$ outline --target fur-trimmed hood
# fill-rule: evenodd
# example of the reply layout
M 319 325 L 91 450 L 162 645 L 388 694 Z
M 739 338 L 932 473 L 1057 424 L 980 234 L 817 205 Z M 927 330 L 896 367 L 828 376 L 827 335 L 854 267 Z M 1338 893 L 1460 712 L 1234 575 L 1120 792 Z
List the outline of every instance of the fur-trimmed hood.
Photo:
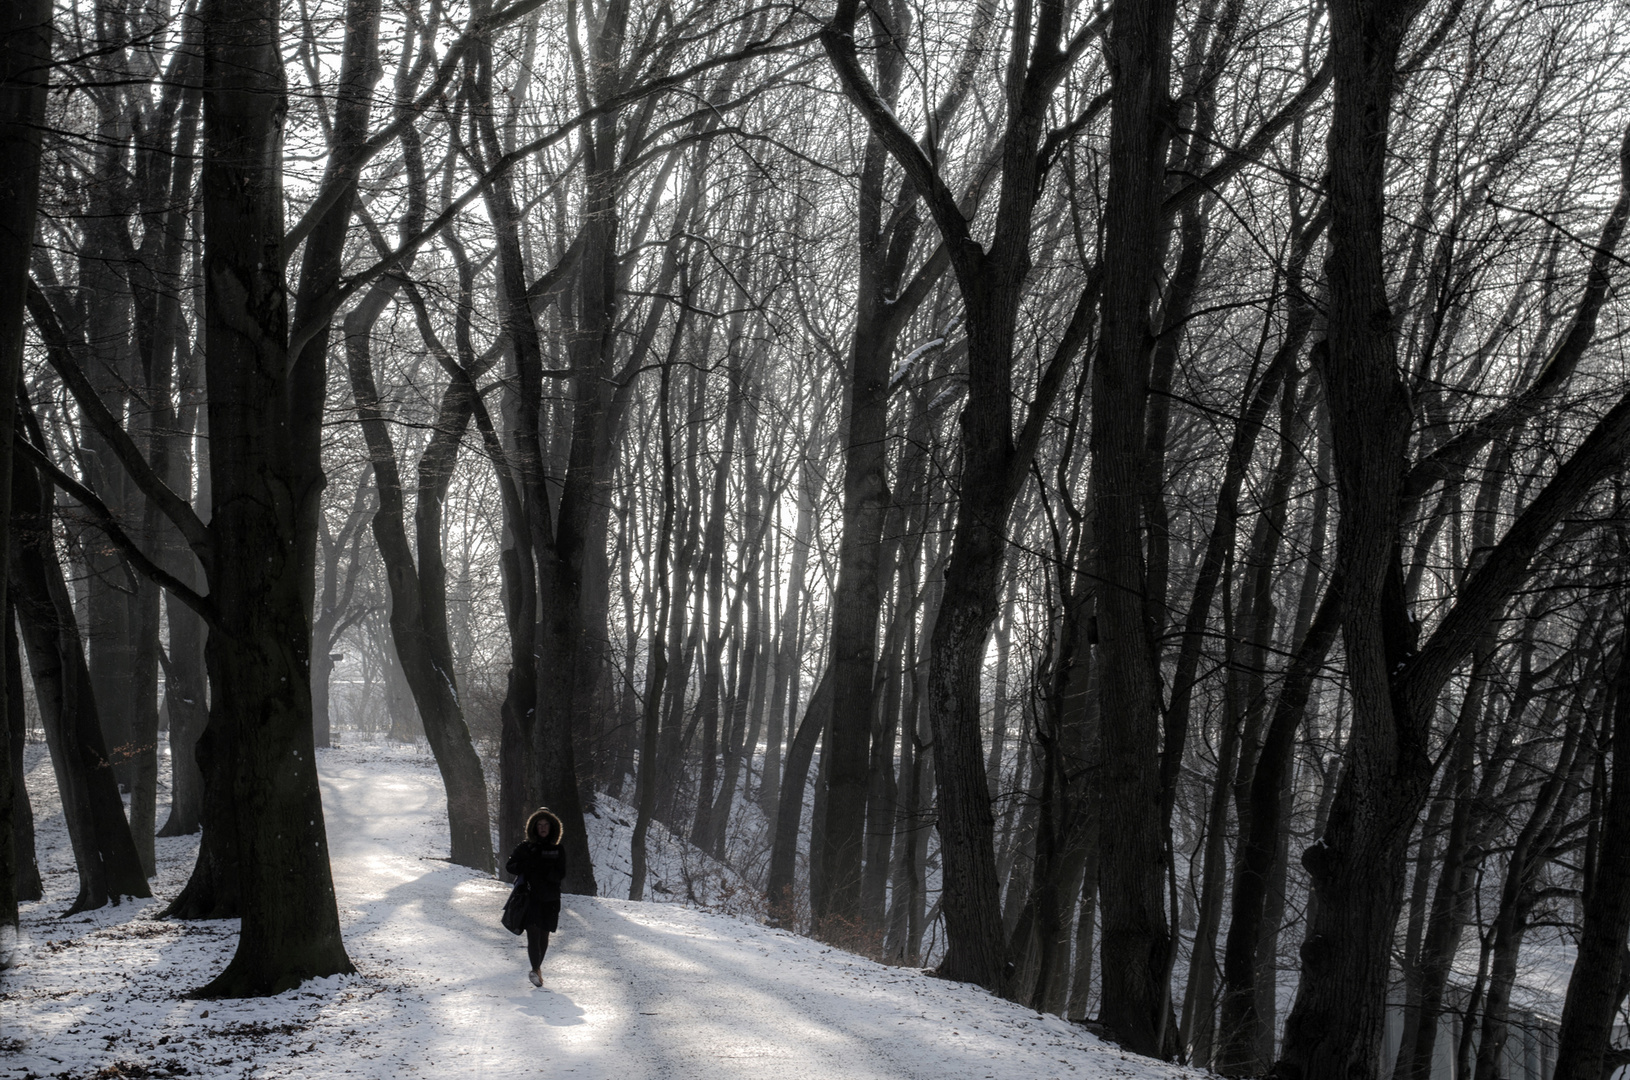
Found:
M 538 835 L 535 831 L 541 822 L 547 822 L 551 829 L 549 836 L 541 837 L 547 843 L 559 844 L 563 836 L 563 822 L 547 807 L 537 809 L 528 818 L 523 835 L 524 840 L 530 840 Z

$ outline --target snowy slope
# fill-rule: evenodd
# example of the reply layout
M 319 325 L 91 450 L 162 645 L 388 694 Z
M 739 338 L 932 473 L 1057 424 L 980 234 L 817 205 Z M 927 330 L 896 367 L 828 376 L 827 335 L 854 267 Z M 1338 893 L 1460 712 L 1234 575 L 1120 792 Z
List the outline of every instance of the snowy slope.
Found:
M 1055 1017 L 1042 1017 L 969 987 L 878 964 L 731 916 L 672 905 L 569 897 L 545 966 L 545 990 L 526 984 L 524 946 L 496 923 L 506 887 L 440 860 L 446 842 L 441 783 L 427 755 L 375 747 L 323 752 L 324 800 L 346 940 L 358 974 L 317 981 L 271 1000 L 202 1002 L 182 996 L 223 966 L 235 944 L 231 923 L 182 924 L 152 920 L 156 903 L 128 904 L 59 922 L 75 883 L 47 766 L 34 759 L 30 778 L 50 896 L 26 907 L 21 965 L 0 977 L 0 1077 L 144 1076 L 392 1078 L 436 1074 L 470 1078 L 544 1076 L 585 1080 L 780 1078 L 943 1078 L 1174 1077 L 1198 1074 L 1125 1055 Z M 193 843 L 161 840 L 158 895 L 174 895 L 189 869 Z

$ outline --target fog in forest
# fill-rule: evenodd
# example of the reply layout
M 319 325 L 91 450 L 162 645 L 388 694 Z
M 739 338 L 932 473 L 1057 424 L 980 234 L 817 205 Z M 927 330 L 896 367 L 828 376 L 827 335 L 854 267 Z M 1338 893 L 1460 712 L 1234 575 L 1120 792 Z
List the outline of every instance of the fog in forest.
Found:
M 469 981 L 420 994 L 475 1016 L 529 990 L 497 914 L 518 866 L 550 868 L 562 895 L 541 998 L 590 1025 L 572 1047 L 610 1047 L 605 1003 L 568 980 L 597 966 L 643 979 L 617 919 L 655 956 L 688 940 L 725 1013 L 753 1016 L 760 975 L 720 953 L 733 918 L 807 1001 L 842 998 L 815 968 L 840 961 L 880 988 L 925 969 L 948 986 L 1107 1076 L 1106 1044 L 1176 1067 L 1289 1080 L 1608 1080 L 1630 1062 L 1630 314 L 1621 297 L 1630 202 L 1630 6 L 1525 0 L 826 0 L 12 0 L 0 5 L 0 379 L 0 502 L 9 506 L 0 767 L 0 1051 L 27 1069 L 134 1068 L 72 1042 L 76 952 L 95 936 L 133 968 L 161 962 L 174 1000 L 241 1002 L 262 1056 L 323 1037 L 266 1035 L 301 1009 L 391 1041 L 394 1021 L 333 1018 L 406 955 L 368 928 L 418 904 L 413 964 L 457 956 Z M 824 1075 L 957 1075 L 983 1066 L 915 1051 L 866 1063 L 806 1056 L 789 1020 L 752 1038 Z M 701 1075 L 718 1042 L 658 1067 L 674 1032 L 618 1064 L 582 1059 L 609 1076 Z M 382 861 L 410 851 L 415 900 L 388 900 Z M 868 1046 L 875 1014 L 845 1007 L 819 1021 Z M 475 955 L 503 944 L 508 983 L 488 993 Z M 109 1003 L 138 1034 L 162 1024 L 134 1005 Z M 559 818 L 553 837 L 523 830 L 539 806 Z M 477 894 L 484 914 L 447 929 Z

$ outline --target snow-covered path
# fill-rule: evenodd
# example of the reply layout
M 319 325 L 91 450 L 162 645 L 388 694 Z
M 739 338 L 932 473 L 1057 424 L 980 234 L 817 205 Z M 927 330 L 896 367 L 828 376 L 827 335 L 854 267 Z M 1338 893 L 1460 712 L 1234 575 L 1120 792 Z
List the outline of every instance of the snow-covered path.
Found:
M 28 945 L 19 969 L 0 977 L 0 1076 L 345 1076 L 570 1077 L 590 1080 L 984 1078 L 1007 1080 L 1103 1076 L 1170 1077 L 1185 1071 L 1121 1054 L 1057 1018 L 1043 1018 L 968 987 L 881 965 L 739 919 L 663 904 L 569 897 L 544 967 L 543 991 L 526 983 L 524 944 L 496 923 L 507 887 L 434 858 L 446 848 L 441 784 L 426 759 L 363 749 L 324 754 L 324 800 L 346 940 L 359 974 L 322 981 L 264 1002 L 198 1002 L 178 995 L 224 964 L 232 945 L 231 925 L 156 923 L 152 905 L 124 906 L 65 923 L 50 918 L 72 891 L 71 863 L 60 850 L 46 858 L 51 898 L 25 912 Z M 178 840 L 166 848 L 157 893 L 169 896 L 185 876 L 188 847 Z M 54 831 L 42 821 L 42 858 Z

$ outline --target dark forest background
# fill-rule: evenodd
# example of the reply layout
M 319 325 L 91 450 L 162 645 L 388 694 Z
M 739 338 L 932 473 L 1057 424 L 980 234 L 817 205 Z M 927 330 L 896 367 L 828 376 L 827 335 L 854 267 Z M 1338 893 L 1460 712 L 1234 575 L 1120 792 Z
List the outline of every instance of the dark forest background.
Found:
M 204 994 L 267 994 L 349 968 L 333 898 L 313 750 L 369 732 L 428 742 L 446 785 L 452 861 L 490 873 L 540 803 L 565 819 L 573 893 L 596 893 L 582 819 L 617 800 L 634 815 L 632 900 L 642 898 L 654 824 L 724 861 L 762 894 L 762 917 L 889 962 L 915 965 L 1087 1023 L 1135 1051 L 1243 1076 L 1378 1077 L 1388 1000 L 1404 1021 L 1394 1080 L 1428 1080 L 1453 1013 L 1458 1076 L 1503 1077 L 1524 944 L 1570 942 L 1578 955 L 1551 1044 L 1557 1078 L 1599 1080 L 1630 1058 L 1611 1038 L 1630 978 L 1629 380 L 1620 240 L 1630 208 L 1625 7 L 1530 0 L 842 0 L 816 7 L 729 0 L 18 0 L 0 9 L 0 380 L 0 510 L 10 509 L 0 800 L 0 924 L 40 893 L 21 751 L 34 723 L 48 744 L 81 879 L 76 911 L 148 892 L 155 836 L 203 832 L 196 868 L 170 917 L 242 919 L 238 953 Z

